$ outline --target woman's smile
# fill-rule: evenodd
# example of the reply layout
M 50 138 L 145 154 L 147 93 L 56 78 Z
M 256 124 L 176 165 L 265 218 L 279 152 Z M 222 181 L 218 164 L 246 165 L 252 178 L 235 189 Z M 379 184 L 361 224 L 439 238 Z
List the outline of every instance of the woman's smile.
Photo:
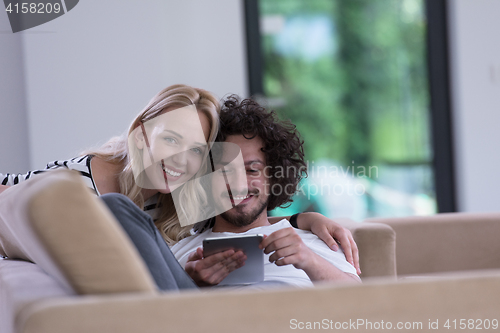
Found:
M 165 172 L 167 176 L 170 176 L 174 178 L 178 178 L 186 172 L 167 165 L 166 166 L 163 160 L 162 161 L 162 168 L 164 172 Z

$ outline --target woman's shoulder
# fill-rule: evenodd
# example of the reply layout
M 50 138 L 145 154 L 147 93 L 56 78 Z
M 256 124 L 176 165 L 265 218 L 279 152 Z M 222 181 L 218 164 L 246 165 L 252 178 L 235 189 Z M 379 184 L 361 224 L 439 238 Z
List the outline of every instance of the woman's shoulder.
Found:
M 57 160 L 47 164 L 47 170 L 55 169 L 64 167 L 70 170 L 78 171 L 80 174 L 86 186 L 93 190 L 96 194 L 100 195 L 98 191 L 93 178 L 91 166 L 91 162 L 95 157 L 92 155 L 84 155 L 76 157 L 66 160 Z
M 64 167 L 69 169 L 78 168 L 82 169 L 91 167 L 90 166 L 90 162 L 93 156 L 91 155 L 85 155 L 81 156 L 78 156 L 70 159 L 64 160 L 56 160 L 51 162 L 47 164 L 46 169 L 53 169 L 57 168 Z
M 99 194 L 112 193 L 120 193 L 119 183 L 117 179 L 119 174 L 121 170 L 120 166 L 117 165 L 97 156 L 91 156 L 91 161 L 89 162 L 90 170 L 90 175 L 96 187 L 96 189 Z

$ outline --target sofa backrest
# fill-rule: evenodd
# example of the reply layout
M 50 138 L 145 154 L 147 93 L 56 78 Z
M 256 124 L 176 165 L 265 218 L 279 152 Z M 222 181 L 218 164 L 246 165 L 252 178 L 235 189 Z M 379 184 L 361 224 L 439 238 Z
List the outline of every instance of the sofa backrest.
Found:
M 383 218 L 369 219 L 368 222 L 384 223 L 393 228 L 396 234 L 396 262 L 398 276 L 407 275 L 419 275 L 433 273 L 473 270 L 494 269 L 500 268 L 500 243 L 498 239 L 500 232 L 500 213 L 444 213 L 431 216 L 419 216 L 399 218 Z

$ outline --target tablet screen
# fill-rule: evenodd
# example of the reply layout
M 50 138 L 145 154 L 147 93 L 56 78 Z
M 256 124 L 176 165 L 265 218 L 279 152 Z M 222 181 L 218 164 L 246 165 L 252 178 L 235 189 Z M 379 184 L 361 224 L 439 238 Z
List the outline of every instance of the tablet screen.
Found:
M 247 257 L 245 265 L 231 272 L 219 285 L 232 285 L 251 284 L 261 282 L 264 280 L 264 252 L 258 247 L 264 236 L 257 234 L 253 235 L 248 235 L 213 238 L 208 238 L 203 241 L 204 256 L 208 256 L 213 254 L 231 249 L 243 251 Z

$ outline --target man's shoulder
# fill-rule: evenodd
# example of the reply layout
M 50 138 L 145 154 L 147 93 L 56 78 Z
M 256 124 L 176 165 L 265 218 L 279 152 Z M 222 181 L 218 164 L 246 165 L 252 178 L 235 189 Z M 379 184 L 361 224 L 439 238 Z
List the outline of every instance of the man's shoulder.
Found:
M 180 263 L 183 268 L 188 260 L 190 254 L 195 251 L 198 247 L 202 246 L 203 239 L 207 238 L 211 234 L 211 230 L 204 231 L 206 232 L 193 235 L 183 239 L 171 247 L 171 250 L 173 254 Z
M 181 240 L 177 243 L 171 247 L 172 252 L 174 252 L 174 253 L 187 246 L 192 246 L 193 243 L 197 243 L 199 242 L 201 243 L 205 238 L 209 237 L 210 232 L 211 234 L 211 229 L 207 230 L 203 231 L 205 232 L 195 234 L 185 238 Z
M 283 219 L 279 221 L 266 227 L 267 228 L 270 230 L 277 230 L 292 227 L 292 226 L 288 220 L 287 219 Z
M 263 229 L 263 231 L 271 233 L 278 230 L 293 227 L 287 219 L 283 219 L 269 226 L 265 227 L 267 229 Z M 304 240 L 302 241 L 308 241 L 321 240 L 313 233 L 311 231 L 294 228 L 295 232 Z

